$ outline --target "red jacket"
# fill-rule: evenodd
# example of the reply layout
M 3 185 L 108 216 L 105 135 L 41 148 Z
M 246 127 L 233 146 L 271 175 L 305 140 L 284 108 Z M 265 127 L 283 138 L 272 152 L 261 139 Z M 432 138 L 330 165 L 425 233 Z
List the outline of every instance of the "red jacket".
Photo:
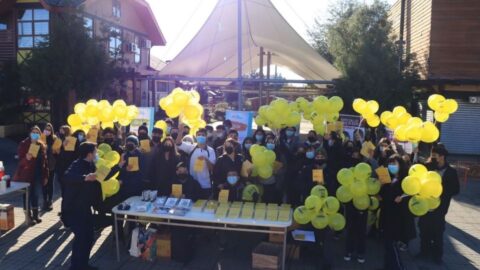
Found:
M 27 138 L 20 143 L 18 149 L 18 153 L 19 163 L 13 179 L 15 181 L 33 183 L 35 171 L 35 167 L 37 163 L 36 158 L 32 158 L 31 160 L 27 160 L 26 156 L 29 150 L 30 144 L 32 143 L 30 138 Z M 42 155 L 43 159 L 42 160 L 42 184 L 46 185 L 48 181 L 48 163 L 46 151 L 46 147 L 42 143 L 38 142 L 36 143 L 41 146 L 38 155 Z

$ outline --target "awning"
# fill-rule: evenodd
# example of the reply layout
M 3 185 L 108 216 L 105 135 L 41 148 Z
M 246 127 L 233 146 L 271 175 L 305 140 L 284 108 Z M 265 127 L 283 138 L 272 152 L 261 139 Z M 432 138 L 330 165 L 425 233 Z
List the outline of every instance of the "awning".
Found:
M 242 31 L 243 75 L 248 74 L 257 70 L 259 66 L 259 57 L 260 47 L 263 47 L 265 52 L 272 52 L 271 64 L 288 68 L 305 79 L 312 80 L 331 80 L 339 77 L 340 73 L 311 47 L 286 21 L 269 0 L 242 0 Z M 199 31 L 189 43 L 165 68 L 160 71 L 160 75 L 171 75 L 193 77 L 208 77 L 231 78 L 237 78 L 237 0 L 219 0 L 212 13 Z M 266 56 L 263 62 L 266 66 Z

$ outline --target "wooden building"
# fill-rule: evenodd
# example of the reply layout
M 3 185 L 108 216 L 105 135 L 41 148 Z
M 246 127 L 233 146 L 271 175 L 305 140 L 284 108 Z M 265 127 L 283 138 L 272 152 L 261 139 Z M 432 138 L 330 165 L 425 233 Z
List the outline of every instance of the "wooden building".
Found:
M 112 58 L 121 58 L 126 63 L 122 66 L 128 70 L 129 76 L 116 86 L 121 93 L 121 97 L 128 103 L 140 106 L 150 106 L 154 105 L 153 90 L 155 86 L 146 79 L 147 76 L 153 75 L 157 72 L 150 67 L 150 51 L 153 46 L 164 46 L 166 42 L 149 5 L 145 0 L 0 0 L 0 69 L 2 64 L 10 60 L 21 62 L 30 51 L 52 31 L 50 21 L 54 14 L 73 8 L 80 10 L 85 22 L 85 26 L 90 32 L 92 36 L 106 38 L 105 48 Z M 43 117 L 39 119 L 31 119 L 34 123 L 47 118 Z
M 419 86 L 428 90 L 426 94 L 438 93 L 457 100 L 459 104 L 459 110 L 445 123 L 441 125 L 441 140 L 453 154 L 480 154 L 480 144 L 476 138 L 480 131 L 480 1 L 476 0 L 398 0 L 391 8 L 389 16 L 393 24 L 394 33 L 406 54 L 413 53 L 421 66 Z M 433 115 L 423 105 L 427 117 Z

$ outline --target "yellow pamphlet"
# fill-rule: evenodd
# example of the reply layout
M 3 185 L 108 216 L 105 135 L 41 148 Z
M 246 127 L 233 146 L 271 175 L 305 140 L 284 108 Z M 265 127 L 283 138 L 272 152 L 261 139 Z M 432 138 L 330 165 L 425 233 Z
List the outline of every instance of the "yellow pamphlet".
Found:
M 129 157 L 128 160 L 128 171 L 134 172 L 139 170 L 139 162 L 138 157 Z
M 387 168 L 386 168 L 382 166 L 375 170 L 377 174 L 379 180 L 382 184 L 386 184 L 391 183 L 391 178 Z
M 316 182 L 320 184 L 324 184 L 324 179 L 323 170 L 321 169 L 313 169 L 312 172 L 312 176 L 313 182 Z
M 64 146 L 64 150 L 67 151 L 74 151 L 75 149 L 75 147 L 77 140 L 78 139 L 72 136 L 67 136 L 65 140 L 66 145 Z
M 195 172 L 199 172 L 203 171 L 204 165 L 204 160 L 198 159 L 196 159 L 194 165 L 194 170 Z
M 39 145 L 35 143 L 32 144 L 31 143 L 28 151 L 29 155 L 30 154 L 35 158 L 37 158 L 40 148 L 40 145 Z
M 54 153 L 55 151 L 57 154 L 60 150 L 62 145 L 62 143 L 61 139 L 58 138 L 57 137 L 52 145 L 52 149 Z
M 150 140 L 146 139 L 142 140 L 140 140 L 140 149 L 148 153 L 149 152 L 151 151 L 150 142 Z
M 254 215 L 254 219 L 257 220 L 265 220 L 266 216 L 266 210 L 265 208 L 261 208 L 259 209 L 255 209 Z
M 229 190 L 225 189 L 222 189 L 219 193 L 218 201 L 221 203 L 227 203 L 229 198 Z
M 177 198 L 183 197 L 182 196 L 183 192 L 182 188 L 184 187 L 180 184 L 172 184 L 172 195 Z

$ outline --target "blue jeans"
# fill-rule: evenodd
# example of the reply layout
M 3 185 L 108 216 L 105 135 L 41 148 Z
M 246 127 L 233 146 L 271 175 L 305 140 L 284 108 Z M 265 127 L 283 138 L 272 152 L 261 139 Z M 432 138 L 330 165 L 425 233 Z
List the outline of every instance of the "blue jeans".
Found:
M 30 183 L 30 185 L 28 189 L 29 193 L 29 203 L 30 209 L 38 209 L 39 204 L 38 202 L 39 198 L 39 194 L 41 194 L 43 186 L 42 181 L 41 179 L 34 179 L 33 183 Z M 26 195 L 23 195 L 23 205 L 24 211 L 26 208 Z

